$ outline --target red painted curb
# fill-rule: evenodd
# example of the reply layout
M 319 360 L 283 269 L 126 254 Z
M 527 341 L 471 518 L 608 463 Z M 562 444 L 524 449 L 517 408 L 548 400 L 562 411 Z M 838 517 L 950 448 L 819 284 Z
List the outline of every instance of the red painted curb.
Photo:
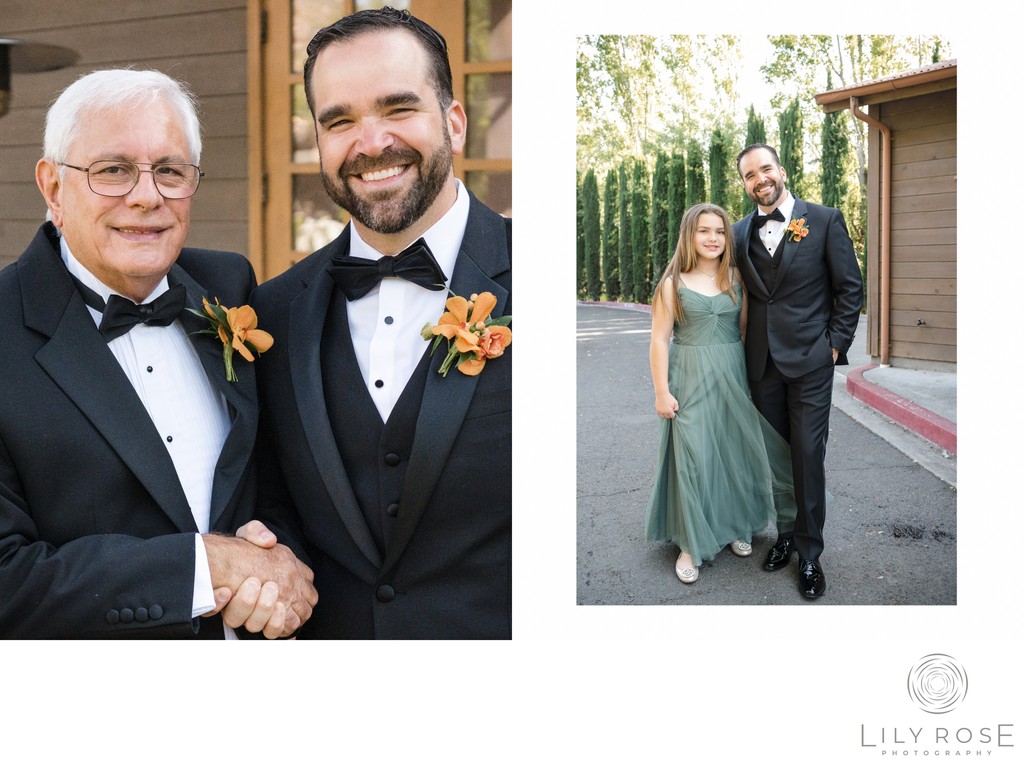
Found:
M 909 401 L 865 379 L 863 373 L 880 366 L 874 363 L 850 371 L 847 375 L 846 389 L 849 394 L 872 407 L 891 419 L 953 454 L 956 455 L 956 424 Z
M 956 424 L 909 401 L 876 384 L 869 382 L 864 378 L 863 373 L 880 365 L 871 364 L 852 370 L 847 374 L 846 389 L 850 395 L 952 454 L 956 456 Z M 649 313 L 651 309 L 649 305 L 629 303 L 590 301 L 577 301 L 577 304 L 602 306 L 640 311 Z

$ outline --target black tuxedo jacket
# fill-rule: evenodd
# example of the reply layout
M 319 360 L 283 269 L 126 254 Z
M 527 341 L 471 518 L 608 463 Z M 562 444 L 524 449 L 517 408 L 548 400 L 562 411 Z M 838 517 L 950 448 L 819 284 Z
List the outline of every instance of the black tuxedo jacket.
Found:
M 836 364 L 847 364 L 846 355 L 857 328 L 862 300 L 862 283 L 859 266 L 845 222 L 840 211 L 795 198 L 792 220 L 804 218 L 809 234 L 798 242 L 786 240 L 774 287 L 766 286 L 750 260 L 749 246 L 752 230 L 752 214 L 733 224 L 737 260 L 748 294 L 748 311 L 745 348 L 748 373 L 753 380 L 761 380 L 768 352 L 781 373 L 794 379 L 832 363 L 832 347 L 840 351 Z
M 1 637 L 194 637 L 201 622 L 191 618 L 196 525 L 172 462 L 144 406 L 100 334 L 61 259 L 57 231 L 45 223 L 19 260 L 0 273 L 0 632 Z M 236 358 L 237 383 L 226 383 L 220 340 L 211 335 L 190 336 L 206 370 L 228 403 L 232 425 L 217 466 L 211 504 L 211 530 L 231 532 L 252 517 L 256 481 L 251 467 L 258 409 L 253 366 Z M 187 306 L 201 310 L 202 296 L 229 305 L 241 305 L 256 282 L 250 264 L 238 254 L 184 249 L 167 279 L 187 286 Z M 206 328 L 207 321 L 185 311 L 180 320 L 187 333 Z M 224 636 L 219 618 L 203 619 L 203 635 Z
M 432 356 L 408 462 L 395 530 L 382 556 L 359 508 L 329 422 L 321 366 L 321 339 L 335 284 L 325 269 L 334 255 L 349 252 L 349 231 L 346 227 L 338 239 L 255 291 L 252 301 L 261 323 L 284 346 L 261 361 L 259 376 L 262 415 L 259 445 L 259 513 L 295 551 L 303 550 L 313 569 L 320 600 L 300 638 L 511 638 L 511 347 L 472 378 L 452 368 L 445 378 L 436 372 L 444 357 L 444 344 Z M 511 224 L 472 198 L 468 222 L 451 281 L 452 292 L 464 296 L 489 290 L 498 300 L 492 316 L 511 314 Z

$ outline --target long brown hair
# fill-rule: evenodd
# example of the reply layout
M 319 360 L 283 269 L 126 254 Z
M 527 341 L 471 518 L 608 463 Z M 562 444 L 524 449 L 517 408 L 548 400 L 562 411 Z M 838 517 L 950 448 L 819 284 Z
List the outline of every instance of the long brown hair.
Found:
M 679 296 L 680 274 L 689 272 L 697 267 L 698 257 L 695 245 L 695 237 L 700 216 L 704 214 L 710 214 L 720 217 L 724 225 L 725 233 L 725 243 L 716 274 L 717 285 L 721 291 L 728 293 L 734 302 L 738 299 L 733 288 L 734 262 L 734 241 L 730 220 L 724 208 L 708 203 L 699 203 L 686 210 L 681 221 L 679 238 L 672 258 L 668 264 L 655 290 L 654 303 L 662 299 L 662 289 L 667 280 L 673 285 L 672 296 L 672 312 L 677 322 L 682 322 L 684 318 Z

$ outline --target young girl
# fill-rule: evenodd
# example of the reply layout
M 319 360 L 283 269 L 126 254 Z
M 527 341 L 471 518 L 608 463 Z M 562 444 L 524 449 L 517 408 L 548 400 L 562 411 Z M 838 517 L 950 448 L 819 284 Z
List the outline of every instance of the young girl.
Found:
M 681 548 L 674 569 L 682 583 L 696 582 L 702 562 L 715 556 L 727 544 L 738 556 L 750 556 L 752 536 L 776 519 L 781 532 L 791 530 L 796 517 L 788 444 L 758 413 L 749 396 L 742 341 L 746 315 L 742 284 L 735 266 L 732 231 L 726 212 L 716 205 L 698 204 L 685 211 L 675 252 L 656 289 L 652 309 L 650 360 L 657 413 L 663 418 L 657 474 L 646 515 L 647 539 L 673 542 Z

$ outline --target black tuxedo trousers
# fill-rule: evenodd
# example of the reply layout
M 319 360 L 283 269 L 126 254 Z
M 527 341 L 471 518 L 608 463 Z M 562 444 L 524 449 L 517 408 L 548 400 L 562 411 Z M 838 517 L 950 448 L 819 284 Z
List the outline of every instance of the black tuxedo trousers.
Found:
M 772 258 L 765 248 L 749 216 L 733 224 L 737 261 L 747 289 L 748 303 L 745 354 L 752 399 L 763 416 L 787 439 L 791 447 L 798 512 L 793 542 L 802 558 L 817 559 L 824 549 L 825 493 L 824 465 L 835 363 L 844 364 L 858 323 L 862 299 L 860 271 L 841 212 L 795 198 L 792 219 L 803 219 L 809 234 L 799 240 L 786 237 Z M 833 361 L 833 348 L 839 352 L 837 362 Z

